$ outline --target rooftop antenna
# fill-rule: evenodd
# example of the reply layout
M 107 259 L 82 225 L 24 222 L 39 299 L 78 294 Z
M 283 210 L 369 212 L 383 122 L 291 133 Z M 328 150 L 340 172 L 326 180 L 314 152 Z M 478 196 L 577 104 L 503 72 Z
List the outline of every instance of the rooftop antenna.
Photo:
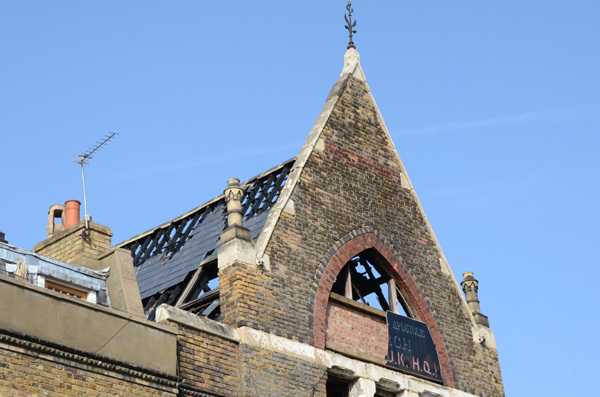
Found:
M 101 140 L 97 141 L 95 145 L 91 146 L 84 154 L 75 156 L 75 162 L 81 165 L 82 179 L 83 183 L 84 203 L 84 208 L 85 214 L 84 218 L 85 222 L 85 229 L 86 227 L 85 234 L 89 228 L 90 217 L 88 216 L 87 209 L 86 192 L 85 185 L 84 168 L 84 164 L 89 164 L 89 160 L 93 158 L 94 153 L 98 151 L 102 146 L 108 143 L 111 139 L 117 135 L 117 133 L 109 132 Z M 83 237 L 87 238 L 87 235 Z

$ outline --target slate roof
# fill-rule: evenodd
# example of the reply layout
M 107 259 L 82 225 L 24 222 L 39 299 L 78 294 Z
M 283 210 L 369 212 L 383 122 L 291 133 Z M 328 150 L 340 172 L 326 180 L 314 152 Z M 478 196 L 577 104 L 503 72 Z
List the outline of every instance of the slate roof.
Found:
M 222 194 L 212 200 L 170 221 L 118 245 L 118 247 L 129 249 L 131 252 L 141 296 L 143 300 L 183 282 L 191 273 L 196 271 L 201 262 L 216 257 L 220 246 L 220 234 L 226 226 L 226 208 L 224 198 Z M 242 205 L 244 213 L 244 226 L 250 230 L 254 240 L 261 233 L 271 208 L 277 200 L 294 163 L 295 159 L 291 159 L 241 184 L 246 193 Z
M 108 269 L 96 271 L 63 262 L 41 255 L 37 253 L 13 246 L 4 242 L 0 242 L 0 274 L 14 278 L 18 278 L 15 272 L 18 265 L 19 260 L 24 261 L 27 267 L 27 278 L 21 280 L 37 285 L 37 277 L 42 276 L 67 283 L 76 287 L 81 287 L 98 292 L 97 303 L 106 306 L 110 306 L 110 302 L 106 285 L 106 280 L 109 273 Z

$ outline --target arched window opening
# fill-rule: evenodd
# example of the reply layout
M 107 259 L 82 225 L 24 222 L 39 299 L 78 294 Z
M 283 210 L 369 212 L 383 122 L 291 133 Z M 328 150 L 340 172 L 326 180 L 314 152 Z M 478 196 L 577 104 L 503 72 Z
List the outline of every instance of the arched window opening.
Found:
M 335 280 L 332 288 L 332 292 L 381 310 L 384 311 L 391 311 L 409 317 L 415 317 L 410 309 L 405 302 L 401 292 L 398 288 L 394 279 L 380 263 L 372 251 L 367 250 L 350 259 L 340 272 Z

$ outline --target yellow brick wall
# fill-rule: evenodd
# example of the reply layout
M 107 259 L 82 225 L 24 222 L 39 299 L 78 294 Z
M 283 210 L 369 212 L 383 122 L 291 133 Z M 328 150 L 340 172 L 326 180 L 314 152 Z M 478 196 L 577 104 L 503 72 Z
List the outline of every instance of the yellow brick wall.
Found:
M 137 383 L 135 379 L 125 379 L 78 368 L 37 357 L 33 357 L 26 354 L 0 348 L 0 396 L 21 396 L 25 397 L 42 396 L 56 397 L 71 396 L 134 396 L 176 396 L 176 394 L 155 388 L 145 384 Z
M 34 246 L 34 252 L 63 262 L 70 263 L 80 258 L 88 258 L 97 259 L 97 257 L 111 248 L 111 241 L 112 233 L 110 229 L 104 226 L 91 222 L 87 231 L 88 237 L 84 239 L 85 225 L 83 221 L 66 230 L 55 234 L 51 237 Z

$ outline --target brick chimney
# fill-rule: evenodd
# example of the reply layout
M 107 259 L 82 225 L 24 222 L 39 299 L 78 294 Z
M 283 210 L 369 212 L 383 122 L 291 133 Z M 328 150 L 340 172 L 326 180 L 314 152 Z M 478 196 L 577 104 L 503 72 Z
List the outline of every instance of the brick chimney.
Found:
M 50 206 L 47 228 L 47 239 L 35 245 L 33 251 L 44 256 L 63 262 L 93 270 L 102 270 L 110 267 L 110 272 L 107 282 L 107 286 L 112 308 L 143 317 L 144 314 L 130 251 L 123 249 L 111 248 L 112 231 L 108 227 L 92 222 L 89 216 L 87 228 L 85 220 L 80 220 L 80 202 L 76 200 L 69 200 L 63 205 L 54 205 Z M 60 218 L 60 222 L 55 221 Z
M 47 239 L 34 246 L 34 252 L 64 262 L 86 267 L 85 260 L 97 260 L 98 256 L 110 249 L 112 233 L 108 227 L 96 223 L 90 222 L 87 230 L 84 222 L 79 220 L 79 200 L 68 200 L 65 205 L 55 204 L 50 207 L 47 228 Z M 75 263 L 83 261 L 83 263 Z

